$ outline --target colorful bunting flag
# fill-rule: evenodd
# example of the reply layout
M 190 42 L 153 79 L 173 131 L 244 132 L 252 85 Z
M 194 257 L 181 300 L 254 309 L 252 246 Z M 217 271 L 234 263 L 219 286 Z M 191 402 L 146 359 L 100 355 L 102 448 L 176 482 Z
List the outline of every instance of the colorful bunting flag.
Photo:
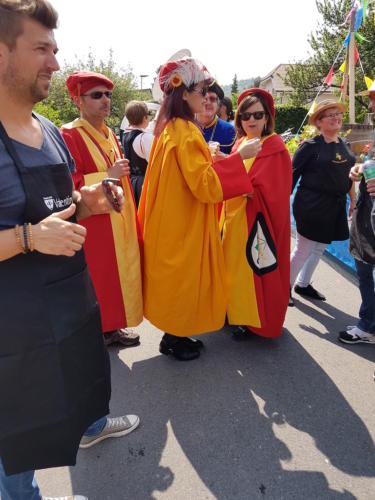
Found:
M 363 13 L 363 7 L 361 7 L 357 10 L 356 15 L 356 16 L 354 24 L 354 30 L 356 33 L 360 27 L 362 23 Z
M 362 4 L 363 10 L 363 20 L 364 22 L 367 16 L 367 10 L 368 4 L 368 0 L 363 0 Z
M 359 54 L 356 45 L 354 45 L 354 64 L 356 64 L 357 63 L 359 59 Z M 341 66 L 340 66 L 339 70 L 344 73 L 345 72 L 346 62 L 345 60 Z
M 345 48 L 347 49 L 349 44 L 351 34 L 349 30 L 349 32 L 347 36 L 344 41 Z
M 314 112 L 316 108 L 317 104 L 315 100 L 314 100 L 308 112 L 308 115 L 312 115 Z
M 370 78 L 366 76 L 364 76 L 365 81 L 367 89 L 368 90 L 369 90 L 373 82 L 374 81 Z
M 363 42 L 367 42 L 368 40 L 363 36 L 357 32 L 355 32 L 355 37 L 357 41 L 361 43 Z
M 324 79 L 324 84 L 327 84 L 325 85 L 330 86 L 332 84 L 333 74 L 334 66 L 332 66 L 325 80 Z

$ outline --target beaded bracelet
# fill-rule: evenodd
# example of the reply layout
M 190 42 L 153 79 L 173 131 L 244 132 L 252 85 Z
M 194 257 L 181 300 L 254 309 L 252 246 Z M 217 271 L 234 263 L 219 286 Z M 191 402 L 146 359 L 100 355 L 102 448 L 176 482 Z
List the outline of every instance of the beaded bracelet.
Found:
M 22 244 L 20 233 L 20 226 L 18 225 L 16 225 L 14 229 L 15 229 L 15 231 L 16 241 L 22 252 L 22 253 L 26 253 L 25 250 L 24 246 Z
M 25 253 L 29 253 L 30 250 L 29 247 L 27 235 L 27 223 L 24 223 L 23 226 L 24 243 L 25 247 Z
M 29 223 L 27 225 L 28 241 L 30 252 L 33 252 L 34 250 L 34 245 L 32 231 L 32 225 L 33 224 Z

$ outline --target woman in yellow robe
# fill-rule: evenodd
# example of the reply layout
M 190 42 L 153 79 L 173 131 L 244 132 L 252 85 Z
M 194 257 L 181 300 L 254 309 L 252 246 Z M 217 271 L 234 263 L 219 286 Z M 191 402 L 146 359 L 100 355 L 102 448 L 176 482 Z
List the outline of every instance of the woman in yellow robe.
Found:
M 240 152 L 226 159 L 213 163 L 209 149 L 199 128 L 195 123 L 194 115 L 203 109 L 208 84 L 211 78 L 206 68 L 191 57 L 163 65 L 158 79 L 165 96 L 155 128 L 155 138 L 140 202 L 139 217 L 144 239 L 144 315 L 156 326 L 166 332 L 160 344 L 160 353 L 173 355 L 179 360 L 189 360 L 198 357 L 203 342 L 191 339 L 189 335 L 203 333 L 221 328 L 224 324 L 228 298 L 222 249 L 217 214 L 217 204 L 225 199 L 248 193 L 252 190 L 242 159 L 254 156 L 260 150 L 260 140 L 249 141 Z

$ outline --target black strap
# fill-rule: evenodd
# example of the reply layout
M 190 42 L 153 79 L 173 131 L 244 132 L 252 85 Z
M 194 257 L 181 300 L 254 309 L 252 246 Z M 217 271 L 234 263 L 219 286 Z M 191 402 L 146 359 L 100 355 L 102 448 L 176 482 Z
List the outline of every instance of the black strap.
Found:
M 23 164 L 18 154 L 15 149 L 13 144 L 6 131 L 3 125 L 0 120 L 0 138 L 4 144 L 5 147 L 9 155 L 12 159 L 15 165 L 16 166 L 22 180 L 21 170 L 23 166 Z

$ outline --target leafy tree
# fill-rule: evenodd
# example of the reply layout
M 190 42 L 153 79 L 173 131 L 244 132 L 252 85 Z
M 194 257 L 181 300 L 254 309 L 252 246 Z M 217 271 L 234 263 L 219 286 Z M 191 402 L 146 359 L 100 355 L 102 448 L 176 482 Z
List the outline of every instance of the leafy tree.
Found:
M 343 44 L 349 30 L 349 23 L 345 24 L 346 17 L 352 6 L 352 0 L 316 0 L 317 9 L 323 18 L 315 33 L 311 33 L 308 40 L 312 50 L 312 56 L 305 60 L 291 66 L 287 72 L 285 79 L 285 83 L 293 88 L 292 103 L 298 105 L 303 105 L 315 98 L 318 89 L 322 84 Z M 357 41 L 358 50 L 366 75 L 375 79 L 375 52 L 373 48 L 375 44 L 375 31 L 372 14 L 362 22 L 359 32 L 366 40 L 361 43 Z M 356 93 L 366 88 L 360 64 L 356 65 Z M 344 48 L 334 67 L 334 72 L 336 72 L 345 59 L 346 53 Z M 340 93 L 341 76 L 334 81 L 332 87 L 337 87 L 337 93 Z
M 42 102 L 36 105 L 35 110 L 48 118 L 58 126 L 62 124 L 70 122 L 79 116 L 79 111 L 72 101 L 65 83 L 68 76 L 74 71 L 82 70 L 93 71 L 106 75 L 114 82 L 115 86 L 113 92 L 111 107 L 111 114 L 106 121 L 108 126 L 114 129 L 118 129 L 124 115 L 124 110 L 126 103 L 133 99 L 142 100 L 148 97 L 147 93 L 141 92 L 136 88 L 136 79 L 130 68 L 124 69 L 117 68 L 113 58 L 113 53 L 110 49 L 108 60 L 96 62 L 94 55 L 90 52 L 87 56 L 86 60 L 76 59 L 75 63 L 69 63 L 65 62 L 59 71 L 54 74 L 52 79 L 49 97 Z
M 259 88 L 260 83 L 261 79 L 261 77 L 259 76 L 255 77 L 254 80 L 253 87 L 255 88 Z
M 237 74 L 235 74 L 232 83 L 231 90 L 231 94 L 238 94 L 238 85 Z

